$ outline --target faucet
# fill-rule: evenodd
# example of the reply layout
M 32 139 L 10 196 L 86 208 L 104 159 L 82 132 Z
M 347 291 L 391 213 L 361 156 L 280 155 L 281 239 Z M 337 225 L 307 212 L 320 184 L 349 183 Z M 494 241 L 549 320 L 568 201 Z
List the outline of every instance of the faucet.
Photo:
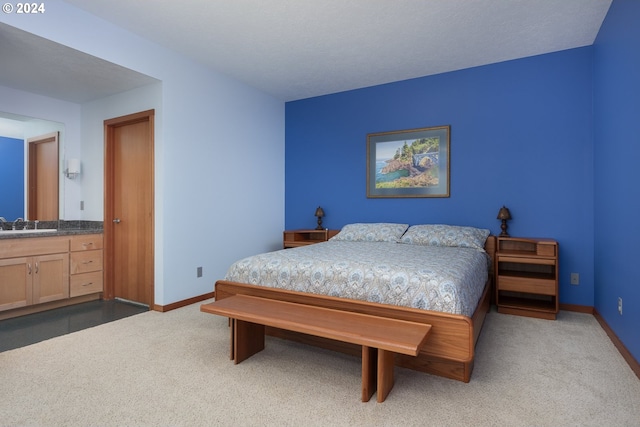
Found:
M 12 230 L 16 230 L 16 223 L 18 223 L 20 221 L 24 222 L 24 219 L 22 217 L 18 217 L 13 223 L 12 226 Z

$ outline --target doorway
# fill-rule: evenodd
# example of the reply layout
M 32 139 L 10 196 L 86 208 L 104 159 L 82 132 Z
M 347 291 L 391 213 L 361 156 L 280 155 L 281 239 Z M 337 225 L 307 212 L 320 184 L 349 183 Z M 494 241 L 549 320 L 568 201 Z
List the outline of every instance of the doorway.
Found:
M 59 177 L 59 132 L 51 133 L 28 139 L 27 196 L 27 213 L 26 218 L 30 220 L 49 221 L 59 220 L 59 191 L 58 187 Z
M 105 204 L 104 220 L 105 280 L 104 293 L 105 299 L 117 298 L 153 307 L 154 301 L 154 110 L 149 110 L 104 121 L 105 143 Z

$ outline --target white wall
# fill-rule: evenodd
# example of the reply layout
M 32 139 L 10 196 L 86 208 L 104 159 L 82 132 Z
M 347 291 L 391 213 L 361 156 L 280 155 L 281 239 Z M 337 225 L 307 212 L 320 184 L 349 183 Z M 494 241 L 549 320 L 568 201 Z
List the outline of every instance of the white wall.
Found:
M 284 224 L 284 103 L 272 97 L 173 53 L 58 0 L 48 0 L 46 14 L 24 19 L 13 14 L 0 16 L 0 20 L 24 30 L 156 78 L 162 82 L 160 113 L 156 118 L 162 125 L 156 132 L 155 169 L 156 214 L 155 253 L 155 304 L 164 305 L 212 291 L 215 280 L 223 277 L 230 263 L 243 256 L 281 247 L 282 231 Z M 94 217 L 98 212 L 93 194 L 102 194 L 103 189 L 92 174 L 83 181 L 82 195 L 92 204 L 84 215 Z M 106 111 L 112 100 L 102 100 L 94 104 L 83 106 L 83 125 L 94 127 L 98 110 Z M 83 141 L 82 147 L 92 164 L 99 164 L 96 136 L 91 136 L 93 143 Z M 203 266 L 204 277 L 196 279 L 196 269 Z M 83 135 L 94 135 L 97 130 L 83 129 Z M 121 111 L 134 101 L 124 99 Z

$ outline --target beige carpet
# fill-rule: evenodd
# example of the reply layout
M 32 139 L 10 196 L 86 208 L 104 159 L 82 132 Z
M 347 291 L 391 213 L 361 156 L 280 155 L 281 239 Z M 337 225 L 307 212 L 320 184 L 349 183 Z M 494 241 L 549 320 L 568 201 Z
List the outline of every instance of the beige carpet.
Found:
M 590 315 L 562 312 L 556 322 L 489 313 L 479 342 L 475 370 L 468 384 L 396 368 L 396 385 L 384 403 L 360 403 L 360 362 L 357 358 L 270 338 L 264 351 L 236 366 L 228 358 L 228 332 L 226 319 L 199 312 L 199 304 L 166 313 L 150 312 L 0 354 L 0 425 L 7 426 L 354 426 L 507 426 L 640 426 L 640 383 L 594 318 Z

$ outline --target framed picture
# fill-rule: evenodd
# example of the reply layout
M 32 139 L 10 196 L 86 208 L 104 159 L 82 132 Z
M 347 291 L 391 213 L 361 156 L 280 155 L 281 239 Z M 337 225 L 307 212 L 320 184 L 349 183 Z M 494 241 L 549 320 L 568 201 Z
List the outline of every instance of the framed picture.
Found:
M 399 131 L 367 134 L 367 198 L 414 197 L 449 197 L 450 167 L 450 126 L 443 126 Z

